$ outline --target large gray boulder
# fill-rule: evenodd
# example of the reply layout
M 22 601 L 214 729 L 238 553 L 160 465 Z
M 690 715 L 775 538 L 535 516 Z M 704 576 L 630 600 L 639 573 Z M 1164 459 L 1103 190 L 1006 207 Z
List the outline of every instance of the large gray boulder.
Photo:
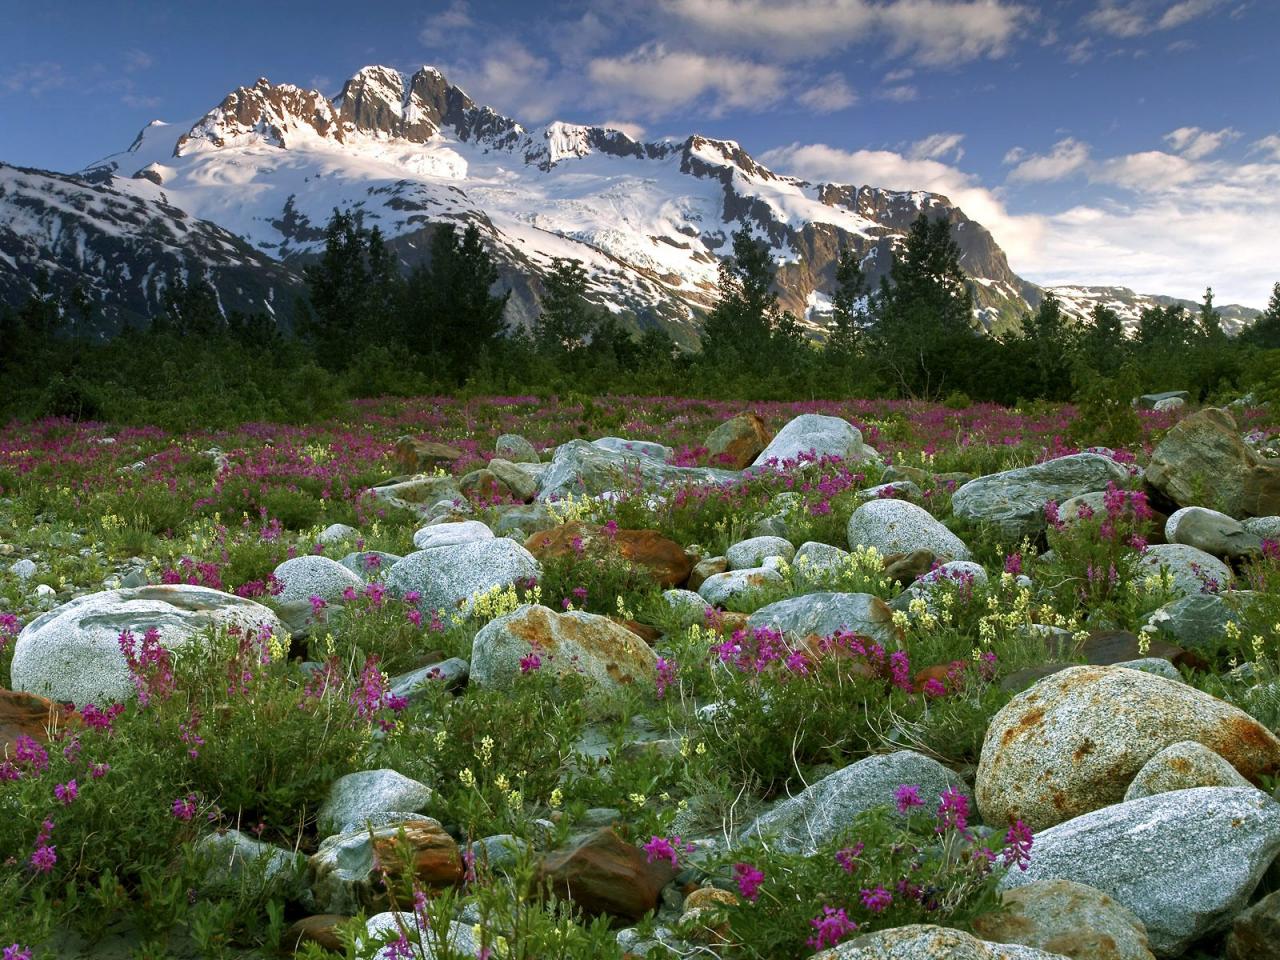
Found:
M 609 491 L 628 489 L 638 480 L 643 489 L 653 491 L 668 487 L 733 483 L 741 479 L 741 473 L 707 468 L 674 466 L 640 453 L 610 450 L 582 440 L 573 440 L 557 448 L 548 468 L 542 478 L 537 495 L 539 500 L 577 496 L 596 496 Z
M 1259 517 L 1247 518 L 1242 521 L 1242 525 L 1245 530 L 1265 540 L 1280 540 L 1280 516 L 1263 516 Z
M 1047 879 L 1069 879 L 1104 891 L 1136 914 L 1144 922 L 1153 952 L 1160 957 L 1176 956 L 1201 937 L 1225 928 L 1244 907 L 1265 871 L 1280 851 L 1280 804 L 1253 787 L 1200 787 L 1158 794 L 1104 808 L 1050 828 L 1036 835 L 1027 871 L 1010 870 L 999 883 L 1006 890 Z
M 725 556 L 731 570 L 742 570 L 760 567 L 768 557 L 779 557 L 788 562 L 795 556 L 795 549 L 788 540 L 777 536 L 757 536 L 736 543 L 727 548 Z
M 503 434 L 496 439 L 495 446 L 495 457 L 513 463 L 538 463 L 540 458 L 533 444 L 522 436 L 514 434 Z
M 814 414 L 802 414 L 789 421 L 774 437 L 753 462 L 752 467 L 767 466 L 772 459 L 779 465 L 786 461 L 793 461 L 803 454 L 812 454 L 817 458 L 837 456 L 849 464 L 880 460 L 878 453 L 864 443 L 859 429 L 841 418 Z
M 1280 514 L 1280 465 L 1268 462 L 1244 442 L 1232 414 L 1225 409 L 1205 408 L 1187 417 L 1172 427 L 1153 451 L 1146 472 L 1146 482 L 1179 506 L 1210 505 L 1234 518 Z
M 764 589 L 784 587 L 784 580 L 775 568 L 761 567 L 731 570 L 710 575 L 700 584 L 697 591 L 709 605 L 726 606 Z
M 505 538 L 492 538 L 414 552 L 393 565 L 386 575 L 387 587 L 401 597 L 412 590 L 420 593 L 419 608 L 428 612 L 443 610 L 446 615 L 470 613 L 472 599 L 479 593 L 495 588 L 504 589 L 519 582 L 536 579 L 542 570 L 536 559 L 522 545 Z
M 799 642 L 810 636 L 828 637 L 841 629 L 869 637 L 886 648 L 895 648 L 898 642 L 898 633 L 892 622 L 892 611 L 882 599 L 871 594 L 819 592 L 781 600 L 758 609 L 748 618 L 748 629 L 767 627 L 780 631 L 793 642 Z
M 1262 538 L 1246 529 L 1242 523 L 1220 512 L 1202 507 L 1185 507 L 1179 509 L 1169 516 L 1164 530 L 1167 542 L 1188 545 L 1221 558 L 1245 557 L 1259 554 L 1262 548 Z
M 259 841 L 235 829 L 203 835 L 194 845 L 197 853 L 207 859 L 208 865 L 202 886 L 203 892 L 219 895 L 235 895 L 246 890 L 296 896 L 302 891 L 305 871 L 305 858 L 302 854 Z
M 1145 927 L 1140 918 L 1125 906 L 1101 891 L 1067 879 L 1052 879 L 1033 882 L 1004 892 L 1000 909 L 976 918 L 972 925 L 977 934 L 990 940 L 1064 952 L 1077 960 L 1153 960 Z
M 1144 552 L 1139 563 L 1145 574 L 1156 574 L 1168 579 L 1170 588 L 1175 595 L 1186 597 L 1208 592 L 1216 592 L 1227 589 L 1235 578 L 1230 567 L 1214 556 L 1196 548 L 1182 544 L 1159 544 L 1150 546 Z
M 935 760 L 910 750 L 902 750 L 893 753 L 869 757 L 841 769 L 812 784 L 800 793 L 781 802 L 751 823 L 740 835 L 743 841 L 759 838 L 768 839 L 771 845 L 788 852 L 811 852 L 845 832 L 857 815 L 879 806 L 894 806 L 894 790 L 901 785 L 916 785 L 927 810 L 935 809 L 942 793 L 951 788 L 968 796 L 969 790 L 959 776 Z M 892 815 L 900 816 L 895 808 Z
M 148 628 L 158 628 L 162 645 L 175 652 L 185 650 L 212 628 L 237 628 L 256 631 L 263 624 L 284 638 L 289 634 L 273 610 L 257 602 L 205 587 L 185 585 L 155 585 L 94 593 L 72 600 L 30 621 L 16 639 L 11 667 L 12 689 L 82 706 L 90 701 L 99 705 L 131 699 L 136 692 L 117 638 L 126 629 L 136 636 L 139 646 Z
M 328 602 L 342 601 L 345 590 L 352 589 L 359 593 L 365 588 L 365 581 L 361 576 L 339 562 L 328 557 L 317 555 L 303 555 L 286 560 L 275 568 L 274 575 L 284 586 L 277 598 L 281 603 L 307 599 L 317 595 Z
M 589 694 L 601 699 L 626 687 L 653 689 L 656 677 L 657 655 L 641 638 L 610 618 L 580 611 L 557 612 L 540 605 L 524 605 L 511 613 L 493 620 L 478 632 L 473 643 L 470 670 L 470 683 L 481 688 L 510 689 L 526 670 L 521 661 L 532 654 L 538 657 L 537 670 L 549 672 L 557 676 L 578 675 L 587 681 Z
M 317 813 L 317 828 L 322 837 L 361 829 L 369 822 L 377 823 L 380 816 L 390 813 L 418 813 L 432 801 L 433 793 L 428 786 L 390 769 L 378 769 L 355 772 L 341 777 L 332 784 L 327 798 Z
M 1015 944 L 992 943 L 956 929 L 923 924 L 913 924 L 857 936 L 835 947 L 813 955 L 812 960 L 1069 960 L 1064 955 Z
M 847 537 L 851 550 L 863 546 L 874 547 L 884 556 L 926 549 L 938 556 L 950 559 L 967 560 L 972 556 L 966 545 L 925 509 L 908 501 L 891 499 L 877 499 L 865 503 L 854 510 L 847 524 Z
M 1147 621 L 1163 638 L 1184 648 L 1215 652 L 1225 644 L 1227 624 L 1232 621 L 1239 623 L 1257 594 L 1252 591 L 1233 591 L 1222 594 L 1197 593 L 1181 597 L 1161 606 L 1150 615 Z
M 627 439 L 618 437 L 604 437 L 591 441 L 593 445 L 607 451 L 628 455 L 640 456 L 661 462 L 666 462 L 675 454 L 672 448 L 657 442 Z
M 953 494 L 952 508 L 955 515 L 971 522 L 992 524 L 1006 542 L 1017 543 L 1024 537 L 1036 537 L 1045 527 L 1044 505 L 1051 500 L 1058 503 L 1083 494 L 1104 490 L 1109 483 L 1122 484 L 1129 479 L 1125 467 L 1108 457 L 1091 453 L 1079 453 L 1050 460 L 1034 465 L 976 478 L 963 485 Z
M 1280 739 L 1242 710 L 1184 683 L 1146 672 L 1113 666 L 1075 666 L 1045 677 L 1006 704 L 991 720 L 984 740 L 974 788 L 984 821 L 998 827 L 1019 818 L 1036 831 L 1121 801 L 1127 788 L 1144 764 L 1162 749 L 1180 741 L 1195 741 L 1221 755 L 1251 782 L 1280 771 Z
M 538 463 L 517 463 L 498 458 L 489 461 L 488 470 L 510 489 L 516 498 L 527 501 L 535 496 L 549 465 Z

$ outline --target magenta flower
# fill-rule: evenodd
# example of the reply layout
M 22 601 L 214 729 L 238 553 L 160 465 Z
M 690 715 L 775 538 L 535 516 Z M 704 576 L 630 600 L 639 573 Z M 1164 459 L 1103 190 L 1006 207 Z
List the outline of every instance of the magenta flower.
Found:
M 739 890 L 742 896 L 749 901 L 754 902 L 758 899 L 760 887 L 764 880 L 764 873 L 751 864 L 739 862 L 734 865 L 734 875 Z
M 1030 861 L 1033 842 L 1033 832 L 1019 818 L 1009 829 L 1005 837 L 1006 847 L 1004 854 L 1004 861 L 1006 866 L 1017 866 L 1020 870 L 1025 871 Z
M 656 664 L 656 694 L 658 699 L 664 699 L 667 688 L 675 682 L 677 677 L 677 666 L 675 662 L 659 657 Z
M 386 947 L 382 955 L 385 960 L 410 960 L 414 955 L 414 951 L 403 931 L 397 940 L 390 942 Z
M 105 762 L 94 763 L 91 769 L 91 776 L 95 779 L 99 779 L 105 776 L 110 768 L 109 764 Z
M 33 953 L 31 948 L 24 947 L 17 943 L 14 943 L 9 946 L 3 948 L 3 953 L 0 960 L 33 960 Z
M 326 600 L 322 597 L 318 595 L 311 595 L 308 599 L 310 604 L 313 618 L 318 619 L 322 619 L 324 611 L 328 605 Z
M 938 824 L 937 831 L 941 833 L 947 829 L 954 829 L 961 832 L 967 829 L 967 817 L 969 813 L 968 801 L 961 791 L 955 788 L 949 788 L 940 795 L 940 801 L 937 811 Z
M 881 913 L 892 904 L 893 898 L 892 893 L 880 884 L 875 887 L 870 889 L 864 889 L 860 891 L 860 897 L 864 907 L 873 913 Z
M 34 851 L 30 858 L 30 864 L 37 872 L 50 873 L 57 861 L 56 846 L 47 842 L 55 825 L 53 821 L 45 819 L 37 836 Z
M 54 788 L 54 793 L 57 800 L 65 805 L 69 805 L 77 799 L 78 795 L 78 786 L 77 782 L 74 778 L 63 784 L 57 784 Z
M 936 678 L 931 677 L 926 680 L 922 686 L 922 691 L 928 698 L 937 698 L 945 696 L 947 692 L 946 686 Z
M 864 842 L 858 841 L 851 847 L 844 847 L 835 854 L 835 858 L 838 864 L 846 873 L 850 875 L 856 871 L 857 867 L 856 861 L 863 851 L 865 847 Z
M 858 925 L 849 919 L 843 907 L 838 909 L 823 905 L 823 914 L 810 920 L 810 924 L 816 932 L 805 942 L 816 951 L 826 947 L 835 946 L 856 930 Z
M 535 648 L 525 656 L 520 659 L 519 664 L 521 674 L 526 674 L 538 671 L 543 663 Z
M 197 808 L 197 799 L 196 795 L 192 793 L 183 798 L 178 798 L 173 801 L 172 806 L 172 813 L 174 817 L 185 822 L 189 822 L 194 818 Z
M 907 814 L 912 808 L 921 807 L 925 804 L 919 794 L 919 785 L 909 785 L 903 784 L 894 789 L 894 797 L 896 808 L 900 814 Z
M 682 848 L 687 852 L 694 849 L 693 845 L 684 843 L 678 835 L 667 838 L 654 835 L 643 847 L 646 853 L 648 862 L 653 863 L 659 860 L 664 860 L 668 862 L 672 869 L 679 869 L 678 854 Z
M 36 775 L 43 773 L 49 766 L 48 754 L 42 745 L 26 734 L 20 734 L 15 741 L 15 758 L 19 763 L 28 765 Z

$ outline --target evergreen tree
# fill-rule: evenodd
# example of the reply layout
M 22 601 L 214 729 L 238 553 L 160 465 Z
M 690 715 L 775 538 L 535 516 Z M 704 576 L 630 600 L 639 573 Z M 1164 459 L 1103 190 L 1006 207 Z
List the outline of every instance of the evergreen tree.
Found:
M 587 273 L 578 259 L 554 258 L 551 273 L 544 277 L 544 295 L 541 314 L 534 323 L 533 336 L 538 350 L 548 356 L 561 357 L 573 354 L 584 346 L 593 325 L 594 310 L 585 298 Z
M 1272 294 L 1265 310 L 1242 335 L 1241 339 L 1250 344 L 1266 349 L 1280 349 L 1280 282 L 1273 286 Z
M 1128 351 L 1119 314 L 1102 304 L 1096 304 L 1091 313 L 1089 322 L 1082 327 L 1078 336 L 1076 356 L 1083 367 L 1105 377 L 1110 377 L 1118 371 L 1124 362 Z
M 318 263 L 305 267 L 304 274 L 308 287 L 311 310 L 298 320 L 300 331 L 311 344 L 321 365 L 331 370 L 341 370 L 348 361 L 373 305 L 371 294 L 371 278 L 367 257 L 369 247 L 368 236 L 358 228 L 352 216 L 336 209 L 326 228 L 325 248 Z
M 1198 315 L 1199 334 L 1212 344 L 1221 344 L 1225 339 L 1225 334 L 1222 328 L 1222 320 L 1221 316 L 1214 306 L 1214 299 L 1212 287 L 1207 287 Z
M 1021 336 L 1034 378 L 1034 390 L 1031 395 L 1044 399 L 1063 400 L 1070 396 L 1071 334 L 1062 311 L 1060 302 L 1052 292 L 1047 292 L 1035 313 L 1024 318 Z
M 948 220 L 944 217 L 932 221 L 922 212 L 910 229 L 901 255 L 895 258 L 888 277 L 882 279 L 881 288 L 872 305 L 872 323 L 869 335 L 871 352 L 890 382 L 895 383 L 902 394 L 913 397 L 936 398 L 946 389 L 962 389 L 965 367 L 974 349 L 973 320 L 973 297 L 959 263 L 959 245 L 952 239 Z
M 754 239 L 749 228 L 745 225 L 733 234 L 733 255 L 722 262 L 719 269 L 718 302 L 705 319 L 701 339 L 701 354 L 705 361 L 716 368 L 756 377 L 771 369 L 777 369 L 787 354 L 793 357 L 796 346 L 802 342 L 798 320 L 780 310 L 776 294 L 772 290 L 774 270 L 770 248 L 765 242 Z
M 832 297 L 832 323 L 825 349 L 829 357 L 836 361 L 837 365 L 847 367 L 857 356 L 860 350 L 863 328 L 867 321 L 865 303 L 868 291 L 867 283 L 856 254 L 846 247 L 842 252 L 836 268 L 836 288 Z

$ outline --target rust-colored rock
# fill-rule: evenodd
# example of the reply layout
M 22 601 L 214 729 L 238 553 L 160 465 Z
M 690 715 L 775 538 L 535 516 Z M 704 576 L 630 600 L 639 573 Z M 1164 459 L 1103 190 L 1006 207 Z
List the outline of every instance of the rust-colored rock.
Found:
M 662 635 L 660 630 L 653 626 L 641 623 L 635 620 L 626 619 L 616 616 L 611 616 L 610 619 L 634 633 L 652 647 L 660 640 Z
M 728 559 L 722 556 L 702 558 L 692 567 L 688 579 L 687 588 L 696 592 L 709 577 L 726 572 L 728 568 Z
M 603 527 L 577 522 L 571 522 L 531 536 L 524 546 L 541 562 L 579 555 L 594 555 L 598 552 L 613 551 L 632 564 L 645 569 L 660 587 L 669 588 L 680 586 L 689 578 L 692 563 L 680 545 L 652 530 L 619 529 L 611 533 Z
M 61 706 L 41 696 L 0 688 L 0 757 L 12 753 L 18 736 L 25 735 L 40 742 L 48 742 L 48 728 L 60 728 L 66 721 L 66 714 Z
M 773 433 L 763 418 L 753 412 L 748 411 L 740 414 L 716 427 L 704 442 L 711 465 L 734 470 L 741 470 L 752 464 L 773 438 Z
M 603 915 L 634 922 L 657 907 L 662 889 L 677 875 L 666 861 L 648 862 L 644 851 L 622 840 L 611 828 L 604 828 L 593 833 L 569 849 L 548 854 L 538 868 L 538 887 L 545 885 L 558 898 L 570 900 L 590 917 Z
M 727 917 L 727 909 L 738 904 L 738 898 L 731 892 L 712 887 L 697 888 L 685 897 L 680 925 L 690 930 L 689 936 L 694 942 L 709 943 L 724 943 L 729 941 L 730 926 Z
M 1243 711 L 1179 681 L 1135 670 L 1109 666 L 1074 666 L 1053 674 L 1017 696 L 993 717 L 984 740 L 974 793 L 985 823 L 998 826 L 1021 818 L 1034 832 L 1122 801 L 1130 782 L 1149 758 L 1177 741 L 1194 741 L 1218 753 L 1254 784 L 1280 771 L 1280 739 Z
M 306 943 L 313 943 L 327 951 L 341 954 L 345 954 L 345 949 L 337 933 L 338 926 L 351 918 L 340 914 L 320 914 L 302 918 L 291 925 L 284 935 L 283 944 L 286 949 L 296 952 Z
M 442 888 L 456 885 L 463 878 L 463 866 L 460 851 L 454 839 L 435 820 L 407 821 L 401 825 L 414 878 L 420 885 L 430 888 Z M 400 870 L 403 854 L 398 829 L 394 832 L 386 830 L 375 832 L 373 844 L 377 864 L 394 876 Z
M 1019 944 L 1077 960 L 1153 960 L 1146 929 L 1141 919 L 1129 909 L 1100 890 L 1067 879 L 1049 879 L 1035 882 L 1003 893 L 1003 909 L 974 918 L 973 928 L 979 936 L 998 943 Z
M 906 586 L 930 571 L 937 558 L 933 552 L 923 549 L 904 553 L 894 554 L 884 558 L 883 563 L 885 573 L 890 582 L 899 582 Z
M 395 446 L 395 461 L 403 473 L 413 474 L 432 469 L 438 466 L 444 467 L 463 457 L 465 452 L 445 444 L 419 440 L 406 435 L 397 439 Z

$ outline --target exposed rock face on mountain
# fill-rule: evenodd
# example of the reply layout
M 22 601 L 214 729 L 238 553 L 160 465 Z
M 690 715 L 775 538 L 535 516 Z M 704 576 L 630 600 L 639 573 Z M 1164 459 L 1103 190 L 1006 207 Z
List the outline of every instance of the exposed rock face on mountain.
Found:
M 508 322 L 525 323 L 538 313 L 542 276 L 555 256 L 580 259 L 589 274 L 589 297 L 641 325 L 659 324 L 687 345 L 696 341 L 700 312 L 715 301 L 718 264 L 731 252 L 731 234 L 743 224 L 772 246 L 780 302 L 815 330 L 825 326 L 839 253 L 852 248 L 873 285 L 888 271 L 896 247 L 920 212 L 949 218 L 976 296 L 978 321 L 989 330 L 1004 329 L 1040 300 L 1041 290 L 1014 274 L 991 234 L 941 195 L 799 180 L 767 169 L 734 142 L 703 137 L 641 143 L 615 128 L 559 122 L 531 130 L 475 101 L 431 66 L 406 75 L 385 66 L 368 66 L 349 78 L 338 97 L 264 79 L 236 90 L 196 122 L 148 125 L 126 151 L 110 156 L 74 178 L 48 175 L 60 185 L 40 198 L 42 228 L 24 242 L 21 222 L 39 189 L 0 193 L 0 246 L 16 270 L 0 287 L 5 300 L 21 300 L 46 261 L 78 272 L 119 318 L 145 313 L 154 298 L 135 289 L 144 274 L 149 283 L 180 267 L 213 283 L 225 308 L 271 309 L 323 245 L 325 224 L 336 207 L 354 213 L 365 228 L 378 227 L 405 268 L 425 258 L 438 224 L 476 222 L 500 264 L 501 283 L 511 289 Z M 142 213 L 114 224 L 115 253 L 107 255 L 74 239 L 106 232 L 88 195 L 118 197 Z M 180 265 L 172 256 L 151 257 L 150 223 L 180 221 L 206 240 L 177 245 L 189 254 Z
M 1088 286 L 1057 286 L 1049 288 L 1061 302 L 1065 313 L 1084 320 L 1097 305 L 1106 307 L 1118 315 L 1125 330 L 1131 333 L 1136 331 L 1142 309 L 1180 305 L 1193 312 L 1197 311 L 1200 305 L 1195 302 L 1167 296 L 1140 294 L 1124 287 Z M 1260 316 L 1260 310 L 1236 304 L 1215 306 L 1222 318 L 1222 327 L 1228 334 L 1236 335 Z
M 159 310 L 172 279 L 205 276 L 215 287 L 222 310 L 264 311 L 284 319 L 302 282 L 296 273 L 216 224 L 193 217 L 161 197 L 153 198 L 114 185 L 0 164 L 0 303 L 20 303 L 38 289 L 66 295 L 77 287 L 95 305 L 96 329 L 83 334 L 117 329 L 127 322 L 141 323 Z

